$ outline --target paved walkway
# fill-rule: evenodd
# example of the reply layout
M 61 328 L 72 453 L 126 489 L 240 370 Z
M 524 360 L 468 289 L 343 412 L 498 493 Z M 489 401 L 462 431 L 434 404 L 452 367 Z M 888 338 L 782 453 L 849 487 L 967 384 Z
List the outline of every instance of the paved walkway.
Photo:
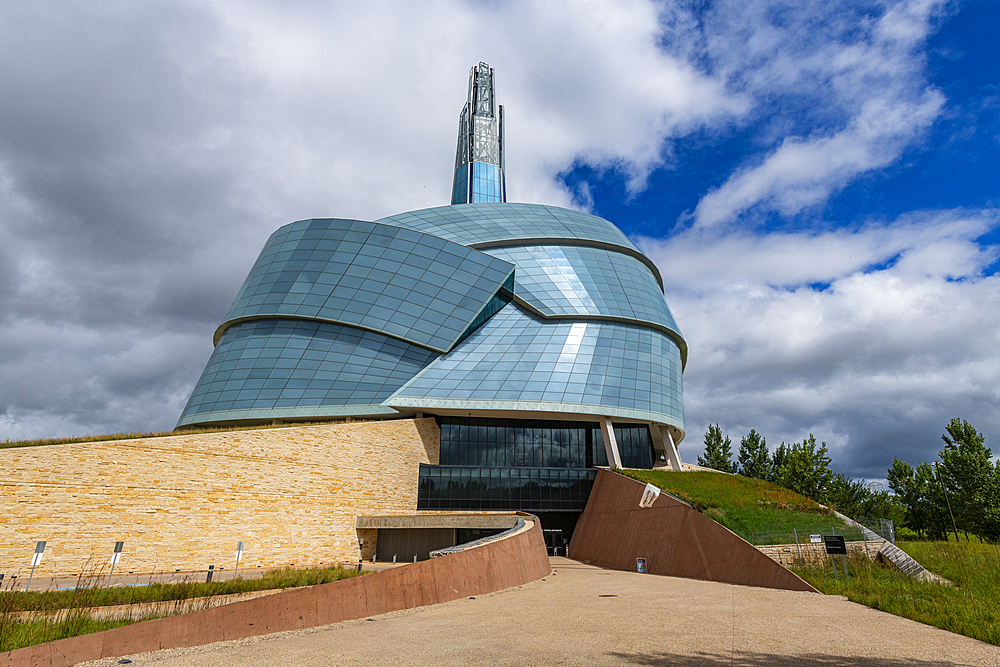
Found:
M 605 570 L 558 558 L 552 560 L 555 574 L 524 587 L 459 601 L 327 626 L 193 648 L 165 650 L 133 657 L 133 667 L 249 666 L 394 665 L 679 665 L 691 667 L 720 667 L 724 665 L 831 667 L 878 665 L 889 667 L 976 665 L 1000 665 L 1000 648 L 867 608 L 833 596 L 755 588 Z M 116 665 L 117 658 L 90 664 Z

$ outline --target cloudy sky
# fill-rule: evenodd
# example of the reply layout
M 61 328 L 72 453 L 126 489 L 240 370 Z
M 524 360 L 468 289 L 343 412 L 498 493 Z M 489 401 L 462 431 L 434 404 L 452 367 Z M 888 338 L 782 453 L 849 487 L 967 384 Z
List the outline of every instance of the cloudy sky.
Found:
M 682 453 L 693 460 L 708 424 L 718 422 L 735 440 L 754 427 L 773 445 L 813 434 L 829 443 L 838 471 L 879 479 L 894 455 L 914 462 L 935 456 L 947 420 L 965 417 L 1000 446 L 1000 280 L 1000 62 L 991 43 L 1000 25 L 1000 2 L 738 0 L 527 2 L 216 2 L 3 3 L 0 13 L 0 439 L 172 428 L 211 351 L 212 335 L 269 233 L 286 222 L 316 216 L 370 219 L 448 201 L 459 110 L 465 99 L 468 68 L 482 59 L 498 70 L 497 94 L 507 113 L 509 199 L 586 209 L 618 223 L 662 268 L 668 301 L 691 347 L 685 383 L 688 437 Z

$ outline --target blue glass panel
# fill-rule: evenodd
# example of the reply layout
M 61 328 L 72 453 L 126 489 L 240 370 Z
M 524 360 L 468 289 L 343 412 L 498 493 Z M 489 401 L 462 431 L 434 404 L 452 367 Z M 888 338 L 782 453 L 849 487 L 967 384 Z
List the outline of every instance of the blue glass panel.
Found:
M 483 251 L 517 266 L 515 281 L 517 295 L 544 314 L 600 314 L 659 324 L 680 334 L 679 329 L 650 270 L 636 258 L 622 253 L 594 247 L 536 245 L 492 248 Z
M 517 239 L 543 238 L 564 239 L 578 239 L 608 243 L 639 251 L 618 228 L 606 220 L 589 214 L 553 206 L 518 203 L 475 203 L 416 210 L 383 218 L 377 222 L 415 230 L 466 245 Z
M 385 402 L 389 406 L 419 408 L 467 408 L 508 410 L 572 412 L 643 419 L 682 427 L 680 353 L 676 343 L 664 333 L 642 326 L 610 322 L 544 321 L 510 303 L 457 347 L 426 368 Z M 583 393 L 571 389 L 570 384 L 581 384 Z
M 375 406 L 369 412 L 393 414 L 380 403 L 433 360 L 438 355 L 429 350 L 402 342 L 384 335 L 340 325 L 305 321 L 261 320 L 234 324 L 219 341 L 179 421 L 180 425 L 199 423 L 199 415 L 210 415 L 210 421 L 221 421 L 227 418 L 224 413 L 238 409 L 249 401 L 251 406 L 263 409 L 326 406 L 330 415 L 341 414 L 333 408 L 349 405 Z M 223 381 L 213 381 L 219 367 L 234 362 L 248 362 L 249 373 Z M 249 354 L 258 349 L 276 350 L 281 356 L 266 357 Z M 241 339 L 262 344 L 263 348 L 236 345 Z M 313 360 L 305 357 L 319 347 L 320 360 Z M 253 418 L 243 414 L 232 414 L 233 419 Z M 313 416 L 322 415 L 322 410 L 313 410 Z
M 446 351 L 496 293 L 514 268 L 508 262 L 441 239 L 397 227 L 351 220 L 325 219 L 301 221 L 281 228 L 309 233 L 308 237 L 277 233 L 269 240 L 227 314 L 225 321 L 273 315 L 296 316 L 347 323 L 390 334 L 439 351 Z M 409 306 L 419 302 L 418 310 Z M 320 250 L 319 243 L 329 244 Z

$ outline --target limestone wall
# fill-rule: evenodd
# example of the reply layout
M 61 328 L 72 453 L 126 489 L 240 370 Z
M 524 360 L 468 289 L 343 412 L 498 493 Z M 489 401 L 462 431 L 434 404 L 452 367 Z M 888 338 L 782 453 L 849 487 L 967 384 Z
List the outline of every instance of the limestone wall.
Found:
M 115 541 L 125 541 L 122 558 L 115 572 L 141 572 L 233 568 L 237 541 L 245 542 L 241 568 L 358 561 L 357 515 L 415 513 L 419 464 L 438 462 L 440 433 L 434 420 L 428 418 L 174 436 L 116 441 L 54 445 L 0 450 L 0 573 L 27 575 L 36 540 L 47 540 L 44 557 L 34 576 L 76 575 L 85 567 L 108 568 Z M 374 549 L 374 539 L 365 539 L 365 552 Z
M 814 543 L 808 542 L 797 545 L 793 544 L 775 545 L 757 545 L 757 549 L 777 562 L 786 566 L 798 565 L 800 554 L 803 562 L 812 565 L 828 565 L 830 561 L 823 543 Z M 884 544 L 883 540 L 865 542 L 861 541 L 847 542 L 846 544 L 849 554 L 853 555 L 857 553 L 864 554 L 872 560 Z

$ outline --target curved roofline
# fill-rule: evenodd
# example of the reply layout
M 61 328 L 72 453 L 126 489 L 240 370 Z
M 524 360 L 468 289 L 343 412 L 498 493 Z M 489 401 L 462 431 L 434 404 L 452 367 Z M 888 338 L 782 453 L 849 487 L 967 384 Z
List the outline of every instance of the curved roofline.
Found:
M 643 263 L 653 274 L 663 294 L 664 286 L 662 278 L 655 264 L 640 251 L 622 245 L 587 239 L 555 237 L 537 237 L 524 239 L 509 239 L 487 242 L 468 244 L 468 248 L 479 250 L 502 247 L 533 246 L 540 245 L 573 246 L 592 247 L 621 253 L 632 257 Z

